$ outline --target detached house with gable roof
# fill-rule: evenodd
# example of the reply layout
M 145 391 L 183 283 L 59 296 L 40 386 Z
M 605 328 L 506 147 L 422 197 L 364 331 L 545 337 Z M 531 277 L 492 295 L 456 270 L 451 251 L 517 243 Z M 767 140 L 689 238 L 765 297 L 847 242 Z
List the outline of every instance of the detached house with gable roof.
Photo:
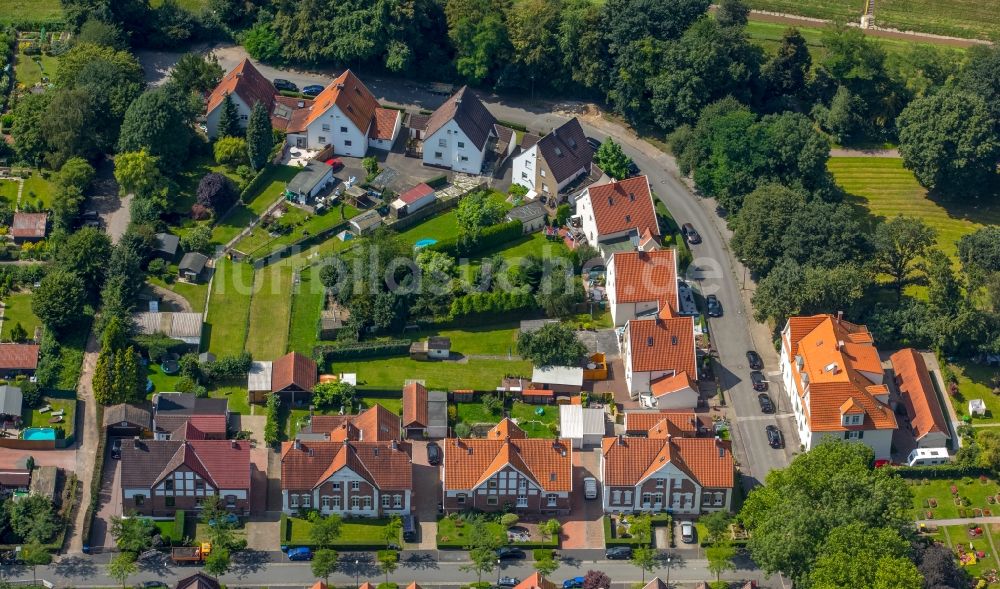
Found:
M 512 182 L 549 198 L 555 197 L 557 203 L 564 195 L 562 190 L 580 177 L 590 173 L 594 152 L 586 140 L 586 136 L 577 118 L 574 117 L 542 138 L 536 143 L 515 157 L 513 163 Z
M 914 437 L 917 448 L 943 448 L 949 446 L 952 439 L 951 431 L 936 390 L 923 357 L 918 351 L 912 348 L 904 348 L 891 355 L 890 360 L 892 366 L 895 384 L 901 401 L 906 411 L 908 426 Z
M 865 326 L 847 322 L 839 312 L 837 316 L 827 314 L 789 318 L 781 334 L 782 344 L 780 362 L 784 388 L 789 394 L 801 442 L 807 451 L 827 436 L 863 443 L 873 448 L 876 460 L 890 458 L 893 432 L 897 429 L 897 419 L 889 404 L 889 389 L 885 382 L 882 364 L 871 334 Z
M 478 174 L 482 171 L 491 139 L 498 139 L 497 121 L 476 96 L 467 86 L 464 86 L 436 109 L 428 121 L 424 135 L 422 156 L 424 164 L 471 174 Z
M 694 320 L 691 316 L 676 317 L 669 306 L 665 306 L 652 318 L 634 319 L 627 322 L 621 340 L 622 355 L 624 359 L 626 383 L 631 397 L 641 399 L 644 407 L 661 409 L 689 409 L 697 406 L 700 398 L 697 382 L 697 355 L 694 337 Z
M 680 437 L 680 430 L 668 419 L 664 419 L 646 433 L 646 437 L 610 437 L 603 440 L 601 462 L 603 488 L 602 499 L 604 511 L 610 513 L 654 512 L 667 511 L 677 514 L 698 514 L 706 511 L 731 510 L 735 478 L 734 463 L 730 442 L 714 438 Z
M 192 511 L 199 508 L 206 497 L 216 495 L 222 497 L 226 508 L 236 513 L 248 514 L 251 503 L 251 474 L 250 445 L 247 441 L 207 440 L 123 440 L 121 451 L 121 497 L 123 510 L 150 516 L 173 515 L 176 510 Z
M 225 98 L 229 95 L 236 106 L 239 116 L 240 125 L 245 128 L 254 105 L 259 102 L 263 103 L 269 114 L 274 109 L 276 90 L 270 81 L 265 78 L 253 65 L 249 59 L 244 59 L 234 69 L 227 73 L 208 97 L 206 108 L 206 122 L 207 132 L 210 138 L 215 138 Z
M 447 439 L 443 444 L 443 506 L 445 513 L 473 509 L 485 511 L 500 511 L 508 509 L 517 513 L 540 514 L 568 514 L 571 508 L 570 495 L 573 489 L 572 445 L 568 439 L 527 438 L 524 431 L 506 417 L 490 430 L 485 438 L 470 439 L 458 438 Z
M 649 251 L 615 252 L 608 263 L 606 290 L 613 322 L 616 327 L 624 326 L 630 320 L 657 314 L 665 307 L 669 307 L 675 311 L 679 310 L 677 272 L 675 249 L 670 249 Z
M 650 187 L 646 176 L 638 176 L 621 181 L 591 186 L 577 200 L 577 213 L 581 219 L 581 224 L 586 240 L 607 258 L 615 251 L 632 251 L 640 245 L 659 238 L 660 233 Z M 653 249 L 644 245 L 644 249 Z

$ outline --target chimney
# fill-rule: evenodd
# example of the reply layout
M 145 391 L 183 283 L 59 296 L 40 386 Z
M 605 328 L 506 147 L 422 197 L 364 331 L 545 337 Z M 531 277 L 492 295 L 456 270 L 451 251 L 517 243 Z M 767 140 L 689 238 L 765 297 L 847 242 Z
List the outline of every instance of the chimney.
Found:
M 231 448 L 234 449 L 238 449 L 238 443 L 236 440 L 232 440 L 231 443 Z
M 839 340 L 838 343 L 838 348 L 837 346 L 838 351 L 844 350 L 843 349 L 846 343 L 842 340 Z
M 837 321 L 838 323 L 842 321 L 843 317 L 843 311 L 841 310 L 840 309 L 837 313 Z

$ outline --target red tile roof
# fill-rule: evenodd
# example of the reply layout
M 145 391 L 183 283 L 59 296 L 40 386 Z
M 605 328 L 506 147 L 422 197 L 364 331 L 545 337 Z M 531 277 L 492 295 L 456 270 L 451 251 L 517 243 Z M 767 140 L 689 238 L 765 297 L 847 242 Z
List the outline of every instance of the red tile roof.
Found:
M 640 438 L 629 437 L 625 438 L 606 438 L 603 445 L 604 465 L 603 479 L 605 484 L 611 486 L 634 486 L 658 471 L 669 462 L 703 486 L 717 488 L 731 488 L 734 483 L 734 462 L 729 442 L 708 438 L 686 438 L 674 437 Z
M 245 59 L 226 75 L 209 96 L 207 103 L 206 112 L 212 112 L 221 104 L 227 94 L 234 93 L 251 109 L 258 102 L 262 102 L 270 114 L 274 103 L 275 88 L 253 65 L 249 59 Z
M 44 238 L 46 234 L 47 217 L 47 213 L 30 213 L 18 212 L 14 214 L 10 234 L 16 238 Z
M 277 392 L 294 385 L 303 390 L 310 391 L 314 388 L 318 380 L 316 363 L 310 358 L 297 352 L 292 352 L 274 361 L 272 365 L 272 392 Z
M 890 358 L 895 377 L 896 383 L 916 438 L 918 441 L 930 432 L 943 433 L 950 439 L 950 434 L 944 414 L 924 359 L 920 353 L 911 348 L 905 348 L 893 354 Z
M 427 404 L 428 398 L 426 388 L 419 383 L 413 382 L 406 385 L 403 389 L 402 398 L 403 412 L 402 427 L 416 426 L 427 427 L 429 419 L 428 418 Z
M 685 372 L 689 375 L 696 375 L 696 353 L 694 339 L 694 323 L 691 317 L 664 318 L 632 320 L 627 323 L 626 329 L 630 347 L 633 372 L 666 371 Z
M 412 488 L 412 481 L 410 457 L 396 442 L 364 442 L 303 441 L 282 443 L 281 452 L 281 483 L 283 489 L 312 489 L 343 468 L 348 468 L 378 488 L 400 490 Z
M 834 431 L 888 429 L 897 429 L 896 417 L 888 405 L 876 397 L 888 394 L 888 389 L 880 382 L 882 375 L 881 361 L 870 333 L 865 326 L 851 323 L 831 315 L 826 314 L 809 317 L 791 317 L 783 334 L 783 345 L 791 351 L 790 368 L 798 395 L 803 400 L 804 414 L 811 431 Z M 843 412 L 863 410 L 865 414 L 863 424 L 855 426 L 843 426 Z M 808 377 L 808 395 L 802 379 L 803 373 Z M 796 357 L 802 357 L 803 367 L 799 369 Z
M 655 237 L 660 234 L 650 187 L 646 176 L 638 176 L 621 181 L 589 187 L 588 192 L 598 233 L 601 236 L 613 234 L 635 229 L 641 235 L 647 228 Z
M 305 123 L 313 103 L 312 99 L 287 97 L 275 94 L 275 104 L 271 114 L 272 127 L 286 133 L 301 133 L 305 131 Z
M 688 373 L 683 371 L 673 375 L 660 377 L 652 380 L 650 383 L 650 392 L 655 397 L 659 397 L 680 391 L 689 388 L 697 392 L 698 388 L 697 383 L 692 379 Z
M 515 589 L 556 589 L 556 584 L 548 580 L 539 572 L 535 572 L 530 576 L 522 581 L 513 588 Z
M 429 195 L 434 193 L 434 189 L 425 183 L 421 183 L 398 195 L 398 198 L 407 204 L 411 204 Z
M 377 107 L 374 114 L 374 123 L 371 127 L 369 137 L 380 140 L 388 140 L 392 139 L 397 119 L 402 116 L 401 112 L 396 110 Z
M 0 345 L 0 369 L 9 370 L 33 370 L 37 368 L 40 346 L 35 344 L 4 343 Z
M 221 489 L 250 489 L 250 443 L 245 441 L 214 440 L 188 441 L 189 448 L 194 450 L 195 458 L 203 464 L 208 473 L 211 480 Z
M 347 69 L 342 75 L 337 78 L 313 99 L 313 106 L 305 120 L 304 128 L 311 124 L 335 105 L 343 112 L 362 133 L 367 133 L 373 122 L 378 104 L 374 96 L 354 73 Z
M 451 490 L 466 490 L 473 489 L 484 483 L 489 477 L 509 465 L 533 480 L 545 491 L 570 491 L 572 487 L 572 448 L 568 440 L 560 439 L 525 438 L 523 432 L 515 425 L 511 424 L 503 429 L 494 428 L 486 439 L 448 439 L 444 444 L 444 487 Z M 505 430 L 518 435 L 502 435 Z
M 635 303 L 653 301 L 664 301 L 674 310 L 678 310 L 678 297 L 675 253 L 672 248 L 647 252 L 639 251 L 614 253 L 610 267 L 614 273 L 615 303 Z
M 712 426 L 712 420 L 705 415 L 697 414 L 693 411 L 684 412 L 675 410 L 645 411 L 625 411 L 624 425 L 626 433 L 631 434 L 648 432 L 664 420 L 668 421 L 674 429 L 674 435 L 695 436 L 699 428 L 709 430 Z
M 331 440 L 340 441 L 346 440 L 370 442 L 399 440 L 400 417 L 377 403 L 359 415 L 315 415 L 311 418 L 310 429 L 311 433 L 318 434 L 325 433 L 331 435 Z

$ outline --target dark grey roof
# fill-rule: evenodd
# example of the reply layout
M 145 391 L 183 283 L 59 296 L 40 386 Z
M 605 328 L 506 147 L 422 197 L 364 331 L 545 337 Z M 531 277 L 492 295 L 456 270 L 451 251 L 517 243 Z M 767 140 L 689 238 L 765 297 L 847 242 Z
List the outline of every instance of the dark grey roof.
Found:
M 453 95 L 432 114 L 428 122 L 426 133 L 428 137 L 440 129 L 450 120 L 454 120 L 462 131 L 479 150 L 483 149 L 497 121 L 476 96 L 467 86 L 463 86 L 460 90 Z
M 156 412 L 158 416 L 163 414 L 178 415 L 202 415 L 225 414 L 228 406 L 228 399 L 200 398 L 191 393 L 161 393 L 156 396 Z
M 525 133 L 522 137 L 520 145 L 521 149 L 524 150 L 530 149 L 533 146 L 539 141 L 540 137 L 537 135 L 530 133 Z
M 187 270 L 196 273 L 201 273 L 208 261 L 208 257 L 201 253 L 197 252 L 188 252 L 183 257 L 179 265 L 179 270 Z
M 532 202 L 516 207 L 507 212 L 507 217 L 513 220 L 520 220 L 525 223 L 546 215 L 545 207 L 537 200 Z
M 376 209 L 370 209 L 350 219 L 350 222 L 354 224 L 362 231 L 364 231 L 381 223 L 382 218 Z
M 154 249 L 172 256 L 175 255 L 179 245 L 179 237 L 175 235 L 167 233 L 157 233 L 155 236 L 156 243 Z
M 428 349 L 450 349 L 451 345 L 450 338 L 442 336 L 432 336 L 428 338 Z
M 149 488 L 159 477 L 184 442 L 168 440 L 164 441 L 148 440 L 123 440 L 121 451 L 121 487 L 126 488 Z
M 119 404 L 113 406 L 107 407 L 104 412 L 104 427 L 115 426 L 125 422 L 131 425 L 137 426 L 148 429 L 151 428 L 152 418 L 151 411 L 149 407 L 145 405 L 125 404 Z
M 444 391 L 429 391 L 427 404 L 429 427 L 442 427 L 447 426 L 447 406 L 448 408 L 447 393 Z
M 502 145 L 506 149 L 507 145 L 509 145 L 515 134 L 514 130 L 498 123 L 494 125 L 494 131 L 498 138 L 498 143 Z
M 175 584 L 175 589 L 220 589 L 220 585 L 218 581 L 203 573 L 200 572 L 180 580 Z
M 306 164 L 288 183 L 287 188 L 290 192 L 299 193 L 310 193 L 320 182 L 325 180 L 328 174 L 332 171 L 332 167 L 324 162 L 314 160 L 310 160 Z
M 408 128 L 421 131 L 426 129 L 430 118 L 430 115 L 416 114 L 410 114 L 407 123 Z
M 14 416 L 20 416 L 22 412 L 22 407 L 23 397 L 21 389 L 15 386 L 4 385 L 0 387 L 0 414 Z
M 544 158 L 553 175 L 556 182 L 560 183 L 568 179 L 589 171 L 594 154 L 592 149 L 586 140 L 586 136 L 578 120 L 574 117 L 539 140 L 537 144 L 540 157 Z

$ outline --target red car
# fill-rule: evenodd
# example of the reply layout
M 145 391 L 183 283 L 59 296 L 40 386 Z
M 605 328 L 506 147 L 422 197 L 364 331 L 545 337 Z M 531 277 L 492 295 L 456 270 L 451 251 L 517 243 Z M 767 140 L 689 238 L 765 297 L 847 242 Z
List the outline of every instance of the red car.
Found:
M 326 159 L 326 163 L 332 167 L 333 171 L 337 171 L 343 167 L 342 161 L 337 158 L 332 158 L 327 160 Z

